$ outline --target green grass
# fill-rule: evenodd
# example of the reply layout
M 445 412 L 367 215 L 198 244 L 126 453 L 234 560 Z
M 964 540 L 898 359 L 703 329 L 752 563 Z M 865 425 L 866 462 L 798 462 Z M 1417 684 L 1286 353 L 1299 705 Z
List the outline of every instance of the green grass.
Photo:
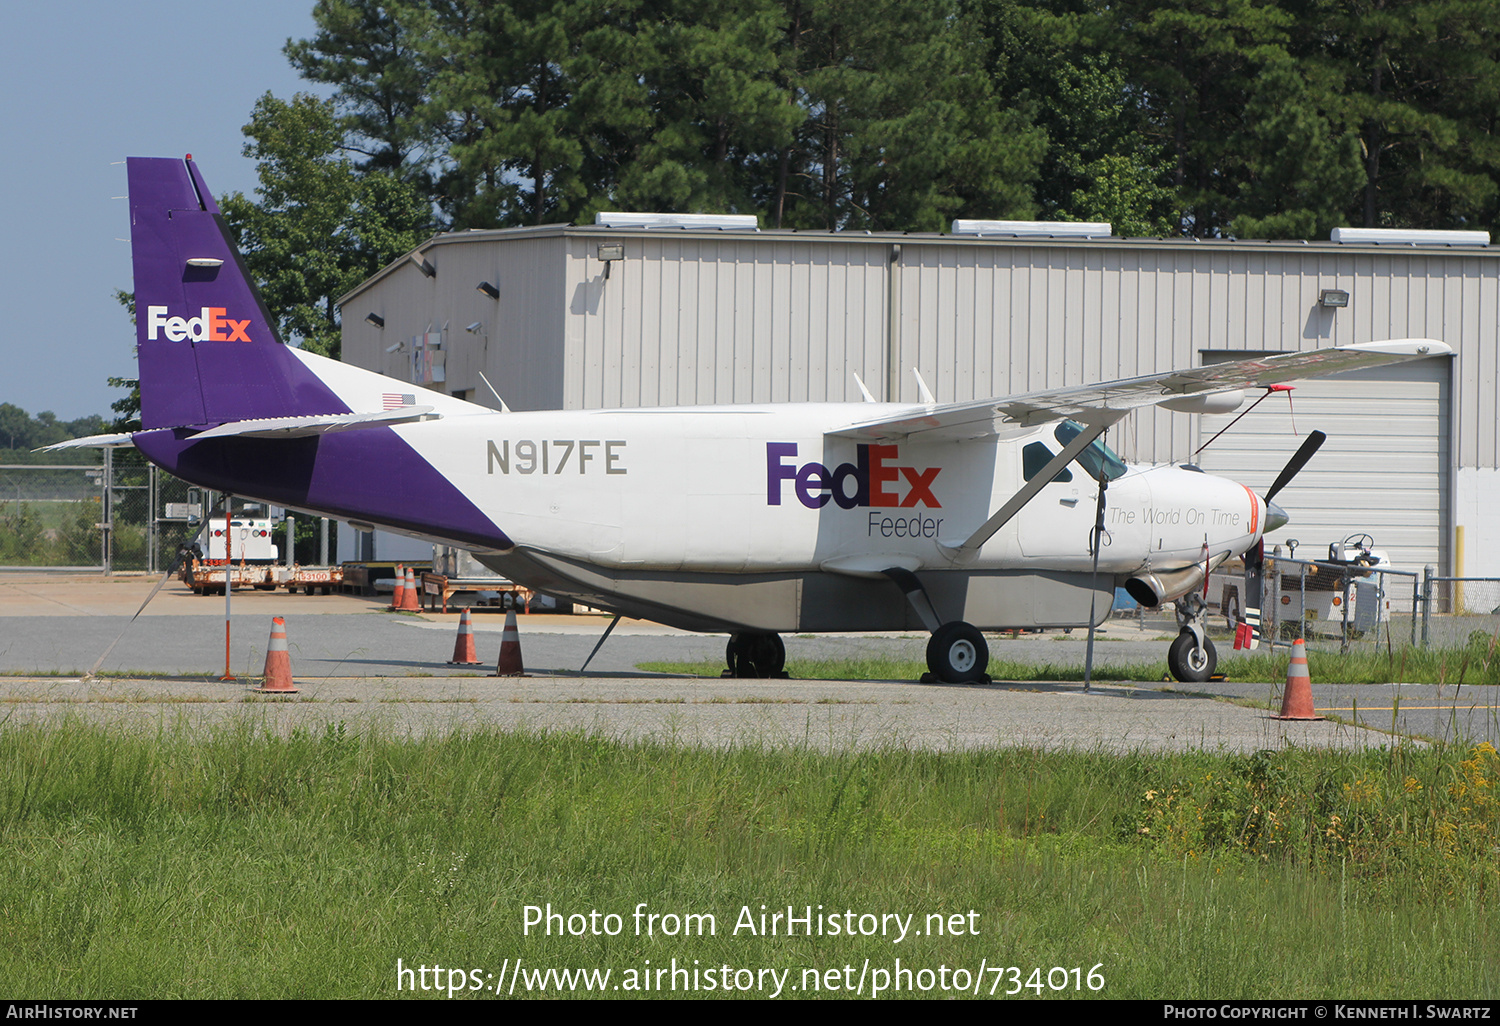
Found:
M 1491 997 L 1500 985 L 1500 935 L 1493 930 L 1498 764 L 1493 748 L 1404 748 L 1353 755 L 1298 751 L 1242 757 L 1206 754 L 1113 756 L 1025 751 L 937 754 L 900 750 L 836 754 L 752 748 L 715 752 L 570 734 L 476 731 L 420 740 L 342 725 L 276 736 L 249 717 L 208 734 L 171 726 L 150 737 L 61 718 L 45 727 L 0 726 L 0 835 L 7 871 L 0 879 L 1 948 L 9 994 L 28 997 L 396 997 L 396 962 L 499 973 L 506 958 L 533 967 L 634 970 L 671 964 L 789 971 L 798 985 L 804 970 L 914 969 L 1005 967 L 1098 970 L 1107 998 Z M 763 936 L 732 932 L 743 908 L 758 917 L 761 906 L 861 913 L 960 916 L 978 935 L 889 937 Z M 622 916 L 619 936 L 523 934 L 525 907 Z M 631 913 L 644 901 L 647 912 L 715 915 L 714 937 L 636 936 Z

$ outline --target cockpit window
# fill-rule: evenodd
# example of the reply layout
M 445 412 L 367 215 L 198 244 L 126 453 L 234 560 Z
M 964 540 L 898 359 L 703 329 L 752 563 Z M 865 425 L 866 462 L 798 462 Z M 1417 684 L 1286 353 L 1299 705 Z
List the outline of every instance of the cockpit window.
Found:
M 1096 439 L 1077 456 L 1076 461 L 1097 481 L 1114 480 L 1126 474 L 1126 466 L 1118 456 Z M 1068 420 L 1059 423 L 1054 433 L 1057 440 L 1065 446 L 1078 436 L 1084 430 L 1075 422 Z
M 1046 465 L 1055 455 L 1044 443 L 1034 442 L 1026 445 L 1023 449 L 1023 471 L 1025 480 L 1029 481 L 1044 469 Z M 1060 483 L 1072 481 L 1072 472 L 1065 466 L 1052 480 L 1053 483 Z

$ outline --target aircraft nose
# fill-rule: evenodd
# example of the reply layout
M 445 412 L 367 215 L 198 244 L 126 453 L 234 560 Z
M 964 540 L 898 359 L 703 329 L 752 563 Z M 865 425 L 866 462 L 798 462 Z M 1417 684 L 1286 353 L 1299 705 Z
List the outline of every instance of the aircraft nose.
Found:
M 1289 522 L 1289 517 L 1285 511 L 1274 502 L 1267 502 L 1266 521 L 1263 533 L 1268 533 L 1284 526 Z

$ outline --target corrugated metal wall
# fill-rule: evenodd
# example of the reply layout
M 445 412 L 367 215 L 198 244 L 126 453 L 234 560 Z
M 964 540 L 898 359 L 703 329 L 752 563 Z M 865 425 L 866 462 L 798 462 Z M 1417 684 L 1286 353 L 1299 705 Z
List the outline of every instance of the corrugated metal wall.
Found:
M 597 254 L 599 235 L 572 235 L 569 240 L 566 275 L 574 290 L 566 334 L 565 407 L 570 408 L 859 399 L 854 372 L 877 394 L 884 389 L 888 244 L 827 245 L 810 238 L 782 238 L 726 233 L 722 237 L 642 232 L 624 238 L 625 260 L 614 262 L 607 280 Z

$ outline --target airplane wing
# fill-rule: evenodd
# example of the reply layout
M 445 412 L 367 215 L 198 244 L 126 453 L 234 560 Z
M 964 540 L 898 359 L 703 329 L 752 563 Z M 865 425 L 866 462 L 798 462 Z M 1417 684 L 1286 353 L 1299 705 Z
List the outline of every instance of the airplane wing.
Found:
M 1060 388 L 1007 397 L 908 408 L 891 416 L 856 422 L 829 434 L 866 440 L 898 440 L 916 435 L 928 440 L 1004 435 L 1054 420 L 1071 419 L 1090 424 L 1102 419 L 1113 421 L 1134 408 L 1157 405 L 1201 413 L 1200 405 L 1207 396 L 1292 380 L 1324 376 L 1411 359 L 1452 354 L 1451 346 L 1436 340 L 1408 339 L 1365 343 L 1159 373 L 1098 384 Z M 1215 412 L 1223 412 L 1223 407 L 1208 407 Z

